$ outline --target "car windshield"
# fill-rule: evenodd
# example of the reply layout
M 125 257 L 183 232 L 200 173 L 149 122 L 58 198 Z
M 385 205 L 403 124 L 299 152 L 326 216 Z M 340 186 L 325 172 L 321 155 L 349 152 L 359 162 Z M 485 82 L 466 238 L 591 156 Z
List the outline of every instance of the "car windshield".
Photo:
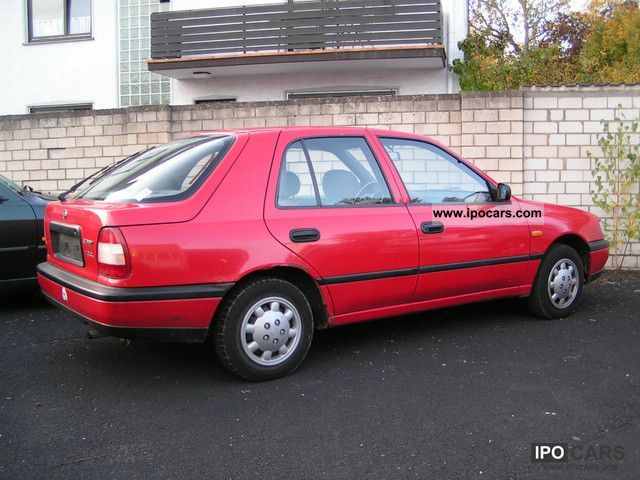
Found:
M 21 193 L 23 188 L 19 186 L 10 180 L 5 177 L 1 175 L 0 176 L 0 183 L 16 193 Z
M 214 169 L 233 143 L 233 136 L 205 137 L 201 136 L 178 140 L 156 147 L 133 157 L 92 180 L 67 198 L 72 198 L 122 203 L 175 201 L 185 198 L 192 194 Z

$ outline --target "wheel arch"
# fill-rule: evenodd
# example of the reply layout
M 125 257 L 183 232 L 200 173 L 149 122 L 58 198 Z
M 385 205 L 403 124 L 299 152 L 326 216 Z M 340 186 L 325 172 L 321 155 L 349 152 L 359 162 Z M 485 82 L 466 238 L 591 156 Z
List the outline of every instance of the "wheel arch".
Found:
M 319 286 L 315 279 L 306 271 L 299 267 L 285 265 L 280 266 L 274 266 L 249 272 L 242 276 L 229 291 L 225 293 L 222 302 L 231 296 L 238 289 L 252 281 L 265 278 L 276 278 L 288 281 L 292 283 L 302 290 L 309 302 L 313 313 L 314 324 L 317 329 L 323 329 L 329 326 L 328 320 L 329 316 L 326 304 Z M 217 315 L 214 315 L 213 324 Z
M 544 255 L 546 255 L 553 246 L 560 244 L 566 245 L 574 249 L 580 257 L 583 263 L 584 276 L 586 276 L 589 269 L 590 253 L 588 243 L 584 238 L 576 234 L 570 233 L 559 236 L 551 243 L 546 250 Z

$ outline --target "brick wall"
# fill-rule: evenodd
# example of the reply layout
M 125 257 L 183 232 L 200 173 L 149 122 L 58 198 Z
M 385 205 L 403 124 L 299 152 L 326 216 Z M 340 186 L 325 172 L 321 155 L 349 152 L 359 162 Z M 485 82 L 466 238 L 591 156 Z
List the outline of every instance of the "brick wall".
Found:
M 584 208 L 598 213 L 591 203 L 591 167 L 586 151 L 598 152 L 596 134 L 601 131 L 600 120 L 611 120 L 617 113 L 633 119 L 640 116 L 640 86 L 614 87 L 532 88 L 514 92 L 489 92 L 442 95 L 366 97 L 311 99 L 277 102 L 225 103 L 209 105 L 140 107 L 125 109 L 0 117 L 0 173 L 19 183 L 27 183 L 37 189 L 56 192 L 61 191 L 103 166 L 141 149 L 201 130 L 292 125 L 356 125 L 380 127 L 428 135 L 452 147 L 496 179 L 510 184 L 515 194 L 529 198 Z M 630 268 L 640 268 L 640 245 L 634 245 L 625 265 Z

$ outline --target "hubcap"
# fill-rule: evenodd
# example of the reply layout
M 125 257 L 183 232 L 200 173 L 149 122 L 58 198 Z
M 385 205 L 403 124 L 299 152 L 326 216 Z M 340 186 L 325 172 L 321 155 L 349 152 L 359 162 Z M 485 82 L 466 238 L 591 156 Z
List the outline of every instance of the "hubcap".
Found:
M 281 363 L 291 356 L 298 346 L 300 336 L 301 324 L 300 316 L 296 308 L 288 301 L 280 297 L 268 297 L 257 302 L 249 309 L 243 320 L 241 331 L 241 341 L 243 349 L 250 359 L 255 363 L 266 366 L 273 366 Z
M 550 273 L 548 281 L 548 296 L 554 306 L 561 309 L 566 308 L 573 303 L 577 295 L 579 283 L 578 270 L 574 262 L 568 259 L 561 259 L 555 264 Z

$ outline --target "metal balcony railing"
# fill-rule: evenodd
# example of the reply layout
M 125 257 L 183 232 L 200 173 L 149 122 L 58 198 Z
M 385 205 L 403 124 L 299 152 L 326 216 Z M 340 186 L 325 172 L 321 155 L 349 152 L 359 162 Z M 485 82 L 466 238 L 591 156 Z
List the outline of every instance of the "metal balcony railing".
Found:
M 248 54 L 262 52 L 280 53 L 313 50 L 341 51 L 365 48 L 431 45 L 442 45 L 441 8 L 439 0 L 329 0 L 278 4 L 154 13 L 151 17 L 151 59 L 173 59 L 187 57 Z

